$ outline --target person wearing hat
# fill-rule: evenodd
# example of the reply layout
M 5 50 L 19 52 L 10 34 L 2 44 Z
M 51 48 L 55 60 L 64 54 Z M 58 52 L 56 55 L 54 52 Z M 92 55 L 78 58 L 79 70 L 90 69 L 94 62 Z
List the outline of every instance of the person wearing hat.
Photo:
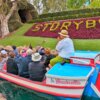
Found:
M 3 50 L 0 51 L 0 71 L 2 69 L 4 65 L 7 61 L 8 57 L 7 55 L 7 51 L 3 49 Z
M 52 67 L 53 66 L 58 62 L 62 63 L 66 58 L 66 62 L 70 62 L 69 61 L 70 56 L 74 53 L 74 48 L 73 41 L 72 41 L 70 37 L 69 39 L 68 31 L 66 30 L 60 30 L 62 31 L 58 33 L 59 35 L 58 40 L 59 40 L 56 46 L 56 49 L 58 53 L 58 56 L 57 56 L 53 59 L 50 60 L 50 64 L 49 67 Z
M 29 63 L 29 77 L 31 80 L 38 81 L 42 81 L 44 78 L 46 71 L 46 69 L 44 63 L 42 63 L 41 58 L 42 60 L 42 56 L 38 53 L 34 53 L 33 55 L 32 53 L 32 62 Z

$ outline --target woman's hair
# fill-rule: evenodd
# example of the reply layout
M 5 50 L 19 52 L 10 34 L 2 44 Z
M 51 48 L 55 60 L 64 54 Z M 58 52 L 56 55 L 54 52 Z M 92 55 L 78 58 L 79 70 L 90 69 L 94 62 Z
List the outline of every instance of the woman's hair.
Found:
M 49 48 L 45 48 L 45 54 L 49 55 L 50 53 L 51 55 L 51 49 Z
M 59 53 L 55 50 L 51 50 L 51 55 L 57 56 L 58 54 Z
M 10 51 L 12 52 L 9 52 L 9 57 L 14 58 L 15 56 L 14 52 Z
M 16 48 L 16 46 L 12 46 L 13 50 L 17 49 Z
M 1 52 L 1 57 L 4 58 L 8 57 L 7 56 L 7 54 L 2 54 Z
M 30 43 L 29 48 L 32 49 L 32 45 Z

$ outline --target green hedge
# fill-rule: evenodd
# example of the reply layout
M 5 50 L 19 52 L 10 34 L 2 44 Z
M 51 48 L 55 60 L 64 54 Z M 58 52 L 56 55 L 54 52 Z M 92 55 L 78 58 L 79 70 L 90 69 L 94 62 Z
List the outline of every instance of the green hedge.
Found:
M 58 16 L 50 17 L 44 18 L 46 17 L 42 18 L 38 18 L 29 22 L 29 23 L 40 22 L 52 21 L 61 20 L 70 19 L 83 18 L 89 17 L 100 16 L 100 12 L 95 12 L 91 13 L 83 13 L 75 14 L 69 15 L 71 14 L 64 16 Z
M 100 12 L 100 8 L 91 8 L 93 9 L 88 8 L 87 9 L 83 9 L 75 10 L 66 11 L 53 13 L 50 13 L 39 15 L 39 18 L 45 18 L 49 17 L 62 16 L 70 15 L 79 14 L 87 13 L 91 13 L 96 12 L 94 13 L 99 12 Z

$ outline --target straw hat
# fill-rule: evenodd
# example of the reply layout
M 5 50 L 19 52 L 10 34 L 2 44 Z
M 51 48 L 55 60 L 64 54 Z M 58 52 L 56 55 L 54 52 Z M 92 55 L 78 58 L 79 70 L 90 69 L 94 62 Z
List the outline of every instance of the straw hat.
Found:
M 62 31 L 57 34 L 64 36 L 68 36 L 68 31 L 66 30 L 60 30 Z
M 39 53 L 36 53 L 32 54 L 32 61 L 40 61 L 42 57 Z

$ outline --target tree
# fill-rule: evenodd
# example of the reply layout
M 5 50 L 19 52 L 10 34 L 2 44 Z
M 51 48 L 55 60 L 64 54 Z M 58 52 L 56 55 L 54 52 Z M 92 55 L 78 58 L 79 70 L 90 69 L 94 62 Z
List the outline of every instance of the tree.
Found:
M 43 6 L 43 13 L 49 13 L 47 12 L 51 13 L 54 12 L 58 12 L 66 10 L 66 1 L 68 0 L 42 0 Z
M 39 14 L 45 13 L 49 13 L 58 12 L 66 10 L 66 1 L 68 0 L 33 0 L 33 3 Z M 30 1 L 32 2 L 32 0 L 27 0 Z
M 43 11 L 43 5 L 42 0 L 33 0 L 33 3 L 35 7 L 37 10 L 38 14 L 41 14 Z M 32 1 L 31 0 L 31 2 L 32 2 Z
M 8 22 L 10 18 L 13 13 L 17 8 L 17 1 L 15 0 L 10 0 L 12 1 L 8 0 L 0 0 L 0 33 L 1 31 L 0 35 L 3 37 L 9 34 Z M 11 5 L 11 8 L 9 8 L 9 5 Z
M 92 0 L 89 6 L 91 8 L 100 8 L 100 0 Z
M 67 9 L 69 10 L 78 9 L 82 7 L 86 1 L 87 0 L 67 0 Z

